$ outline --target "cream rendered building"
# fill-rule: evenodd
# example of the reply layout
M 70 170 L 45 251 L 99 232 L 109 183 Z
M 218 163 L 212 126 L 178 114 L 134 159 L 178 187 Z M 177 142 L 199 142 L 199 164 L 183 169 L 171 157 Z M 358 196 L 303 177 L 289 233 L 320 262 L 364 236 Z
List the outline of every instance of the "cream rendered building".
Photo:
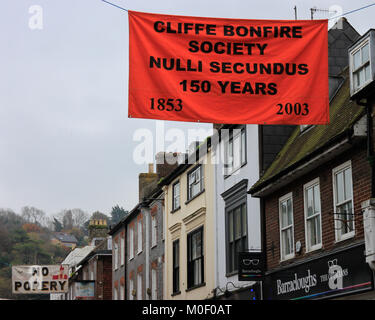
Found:
M 207 144 L 201 145 L 194 153 L 196 161 L 192 161 L 190 155 L 188 163 L 181 164 L 163 181 L 165 197 L 165 276 L 164 299 L 190 300 L 195 299 L 200 300 L 212 297 L 215 284 L 215 219 L 213 210 L 214 202 L 214 167 L 211 163 L 210 139 Z

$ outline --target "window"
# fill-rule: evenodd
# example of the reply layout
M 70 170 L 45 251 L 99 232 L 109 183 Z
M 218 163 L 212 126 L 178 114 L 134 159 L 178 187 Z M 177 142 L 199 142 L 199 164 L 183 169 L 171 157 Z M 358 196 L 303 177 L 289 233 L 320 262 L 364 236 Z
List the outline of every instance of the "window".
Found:
M 115 241 L 114 246 L 114 268 L 115 270 L 118 269 L 118 245 L 117 241 Z
M 125 295 L 125 289 L 124 285 L 121 285 L 120 288 L 120 300 L 125 300 L 124 293 Z
M 354 90 L 363 87 L 363 85 L 371 80 L 370 61 L 370 51 L 369 42 L 364 43 L 358 50 L 351 54 L 352 60 L 353 80 Z
M 153 247 L 157 245 L 157 220 L 156 215 L 151 217 L 151 240 L 152 242 L 151 247 Z
M 175 240 L 173 243 L 173 293 L 177 293 L 180 291 L 179 282 L 180 282 L 179 277 L 179 253 L 179 240 Z
M 178 180 L 173 186 L 173 210 L 176 210 L 180 208 L 180 183 Z
M 246 163 L 246 127 L 239 129 L 234 129 L 229 132 L 229 137 L 227 141 L 226 140 L 224 146 L 225 150 L 225 157 L 224 174 L 229 175 L 238 169 Z
M 227 210 L 226 217 L 227 241 L 227 273 L 237 272 L 238 268 L 238 254 L 239 252 L 247 250 L 247 217 L 246 202 L 230 210 Z
M 133 292 L 134 288 L 134 283 L 132 277 L 129 281 L 129 300 L 134 300 Z
M 120 257 L 121 265 L 124 265 L 124 261 L 125 245 L 125 240 L 123 236 L 121 237 L 120 250 Z
M 334 207 L 336 236 L 336 241 L 344 240 L 351 237 L 355 234 L 354 226 L 353 207 L 352 176 L 351 163 L 350 161 L 338 167 L 333 170 Z
M 151 296 L 152 300 L 157 300 L 157 277 L 156 270 L 154 269 L 152 269 L 151 276 L 152 287 L 151 289 L 152 291 Z
M 130 227 L 129 230 L 129 258 L 130 260 L 134 258 L 134 230 L 133 228 L 135 227 Z
M 320 194 L 319 179 L 315 179 L 309 183 L 304 186 L 304 200 L 305 222 L 306 244 L 307 251 L 312 251 L 321 248 L 322 244 L 321 231 L 321 211 Z
M 137 254 L 141 253 L 142 251 L 142 221 L 140 218 L 137 223 L 138 228 L 137 233 L 138 247 Z
M 188 256 L 187 267 L 187 287 L 190 288 L 197 286 L 204 283 L 204 271 L 203 248 L 203 227 L 202 227 L 192 232 L 187 235 Z
M 142 275 L 143 274 L 139 273 L 137 275 L 137 300 L 142 300 Z
M 280 232 L 280 244 L 281 260 L 289 259 L 294 257 L 294 234 L 293 217 L 293 213 L 292 194 L 290 193 L 279 199 L 279 210 Z
M 202 165 L 200 165 L 197 167 L 192 171 L 188 174 L 188 200 L 192 199 L 193 198 L 201 192 L 203 191 L 203 178 Z
M 116 288 L 114 288 L 114 295 L 113 299 L 116 300 L 118 300 L 118 289 Z

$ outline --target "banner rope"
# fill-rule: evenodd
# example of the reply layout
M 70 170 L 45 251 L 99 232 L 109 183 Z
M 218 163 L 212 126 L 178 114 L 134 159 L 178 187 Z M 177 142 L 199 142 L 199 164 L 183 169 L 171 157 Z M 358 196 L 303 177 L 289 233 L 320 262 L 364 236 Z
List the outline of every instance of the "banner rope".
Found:
M 113 6 L 125 11 L 128 12 L 128 9 L 126 9 L 117 5 L 112 3 L 105 0 L 100 0 L 102 1 Z
M 335 19 L 345 16 L 358 11 L 363 10 L 370 7 L 375 5 L 375 3 L 372 3 L 372 4 L 356 9 L 345 13 L 339 16 L 336 16 L 328 19 L 328 20 Z
M 351 14 L 355 12 L 363 10 L 375 5 L 375 3 L 373 3 L 366 6 L 356 9 L 353 10 L 345 13 L 339 16 L 335 16 L 335 17 L 328 18 L 328 20 L 335 19 Z M 126 9 L 122 7 L 110 2 L 105 0 L 101 0 L 101 1 L 113 6 L 120 9 L 125 11 L 128 12 L 128 9 Z

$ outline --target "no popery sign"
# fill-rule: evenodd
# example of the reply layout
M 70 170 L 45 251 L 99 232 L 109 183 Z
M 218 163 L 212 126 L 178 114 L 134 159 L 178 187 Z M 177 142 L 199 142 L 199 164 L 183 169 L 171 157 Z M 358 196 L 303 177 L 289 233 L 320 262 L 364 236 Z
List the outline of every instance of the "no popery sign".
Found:
M 178 121 L 242 124 L 327 124 L 329 120 L 328 75 L 328 27 L 327 20 L 250 20 L 205 18 L 152 14 L 129 11 L 129 117 Z
M 63 293 L 68 291 L 69 265 L 21 265 L 12 267 L 12 290 L 13 294 L 40 294 Z

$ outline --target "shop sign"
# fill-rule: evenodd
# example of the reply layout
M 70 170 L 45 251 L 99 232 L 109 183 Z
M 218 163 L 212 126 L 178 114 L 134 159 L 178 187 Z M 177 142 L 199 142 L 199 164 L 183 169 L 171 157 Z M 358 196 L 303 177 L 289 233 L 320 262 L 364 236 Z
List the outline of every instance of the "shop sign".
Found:
M 365 261 L 364 252 L 364 244 L 338 253 L 332 254 L 289 268 L 276 272 L 270 274 L 265 277 L 264 289 L 263 293 L 265 300 L 280 300 L 285 299 L 289 300 L 308 299 L 318 299 L 365 291 L 373 289 L 373 282 L 371 269 Z

